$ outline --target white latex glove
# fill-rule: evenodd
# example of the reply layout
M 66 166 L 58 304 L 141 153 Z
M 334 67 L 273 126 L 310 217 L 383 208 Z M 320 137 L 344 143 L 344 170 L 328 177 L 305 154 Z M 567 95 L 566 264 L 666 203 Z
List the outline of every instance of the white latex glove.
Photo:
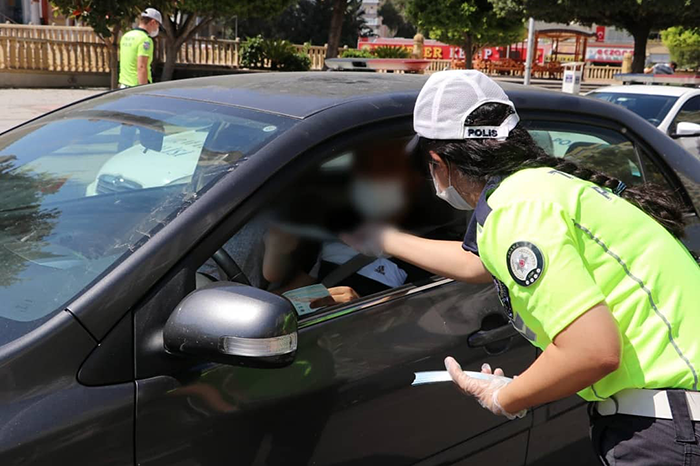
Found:
M 475 397 L 481 406 L 489 410 L 497 415 L 502 415 L 511 420 L 524 417 L 527 411 L 523 410 L 517 413 L 513 414 L 506 412 L 501 406 L 498 400 L 498 395 L 501 389 L 513 381 L 511 379 L 504 377 L 504 372 L 499 368 L 492 372 L 491 367 L 487 364 L 483 364 L 481 373 L 492 374 L 495 376 L 487 380 L 481 380 L 470 377 L 464 373 L 461 367 L 454 358 L 449 357 L 444 360 L 446 368 L 455 383 L 467 394 Z
M 385 238 L 388 232 L 394 231 L 394 228 L 386 225 L 378 224 L 365 224 L 353 233 L 340 235 L 341 240 L 360 253 L 367 256 L 380 258 L 384 256 Z

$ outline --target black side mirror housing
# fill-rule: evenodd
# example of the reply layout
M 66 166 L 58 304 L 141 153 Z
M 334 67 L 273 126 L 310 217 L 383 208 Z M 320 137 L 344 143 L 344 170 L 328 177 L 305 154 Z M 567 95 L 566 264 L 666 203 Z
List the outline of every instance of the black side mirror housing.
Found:
M 297 349 L 297 316 L 291 304 L 284 298 L 253 287 L 227 282 L 217 282 L 195 291 L 183 299 L 167 321 L 163 333 L 164 347 L 169 353 L 199 357 L 204 360 L 226 364 L 253 367 L 281 367 L 292 363 Z

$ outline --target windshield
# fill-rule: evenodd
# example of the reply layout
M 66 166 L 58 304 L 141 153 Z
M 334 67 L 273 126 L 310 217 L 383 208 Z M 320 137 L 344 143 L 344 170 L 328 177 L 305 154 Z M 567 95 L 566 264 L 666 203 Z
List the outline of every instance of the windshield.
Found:
M 589 95 L 592 97 L 622 106 L 642 117 L 655 126 L 659 126 L 670 110 L 678 98 L 673 96 L 652 95 L 603 92 L 596 92 Z
M 90 283 L 136 250 L 222 176 L 293 124 L 295 120 L 265 113 L 214 104 L 159 97 L 115 93 L 76 105 L 0 135 L 0 346 L 41 324 Z

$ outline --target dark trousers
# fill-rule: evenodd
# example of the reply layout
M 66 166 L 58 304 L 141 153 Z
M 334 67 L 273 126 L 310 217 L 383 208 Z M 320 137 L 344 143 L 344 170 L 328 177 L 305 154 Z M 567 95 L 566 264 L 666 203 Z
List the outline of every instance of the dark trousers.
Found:
M 668 395 L 674 420 L 669 420 L 619 414 L 608 416 L 599 416 L 592 405 L 590 410 L 591 418 L 591 438 L 594 450 L 603 465 L 610 466 L 658 466 L 663 465 L 700 466 L 700 422 L 691 421 L 684 390 L 669 390 Z

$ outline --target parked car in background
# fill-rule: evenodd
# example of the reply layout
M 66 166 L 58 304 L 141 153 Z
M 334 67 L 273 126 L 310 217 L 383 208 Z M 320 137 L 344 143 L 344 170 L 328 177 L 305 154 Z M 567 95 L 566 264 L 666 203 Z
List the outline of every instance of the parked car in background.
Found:
M 274 73 L 182 80 L 111 92 L 58 110 L 0 135 L 0 463 L 4 465 L 306 465 L 594 465 L 585 403 L 576 396 L 538 407 L 514 422 L 493 415 L 447 383 L 412 386 L 415 372 L 441 370 L 445 356 L 454 355 L 466 369 L 478 370 L 485 361 L 515 376 L 534 362 L 538 353 L 511 325 L 491 285 L 463 284 L 387 258 L 380 264 L 335 260 L 343 251 L 336 234 L 358 224 L 352 206 L 358 194 L 358 161 L 385 169 L 413 134 L 412 111 L 425 75 L 335 73 Z M 700 251 L 700 163 L 660 131 L 624 108 L 593 99 L 503 83 L 527 128 L 546 151 L 610 173 L 631 186 L 654 180 L 677 192 L 686 206 L 688 249 Z M 409 230 L 434 238 L 462 240 L 470 213 L 456 211 L 437 198 L 425 166 L 395 157 L 389 167 L 400 166 L 410 175 L 415 211 Z M 343 303 L 312 307 L 308 299 L 345 280 L 389 275 L 392 269 L 402 279 Z M 271 265 L 285 270 L 274 279 L 267 271 Z
M 660 85 L 626 85 L 604 87 L 590 92 L 586 95 L 620 105 L 637 114 L 674 139 L 690 153 L 700 158 L 700 89 L 687 87 Z

